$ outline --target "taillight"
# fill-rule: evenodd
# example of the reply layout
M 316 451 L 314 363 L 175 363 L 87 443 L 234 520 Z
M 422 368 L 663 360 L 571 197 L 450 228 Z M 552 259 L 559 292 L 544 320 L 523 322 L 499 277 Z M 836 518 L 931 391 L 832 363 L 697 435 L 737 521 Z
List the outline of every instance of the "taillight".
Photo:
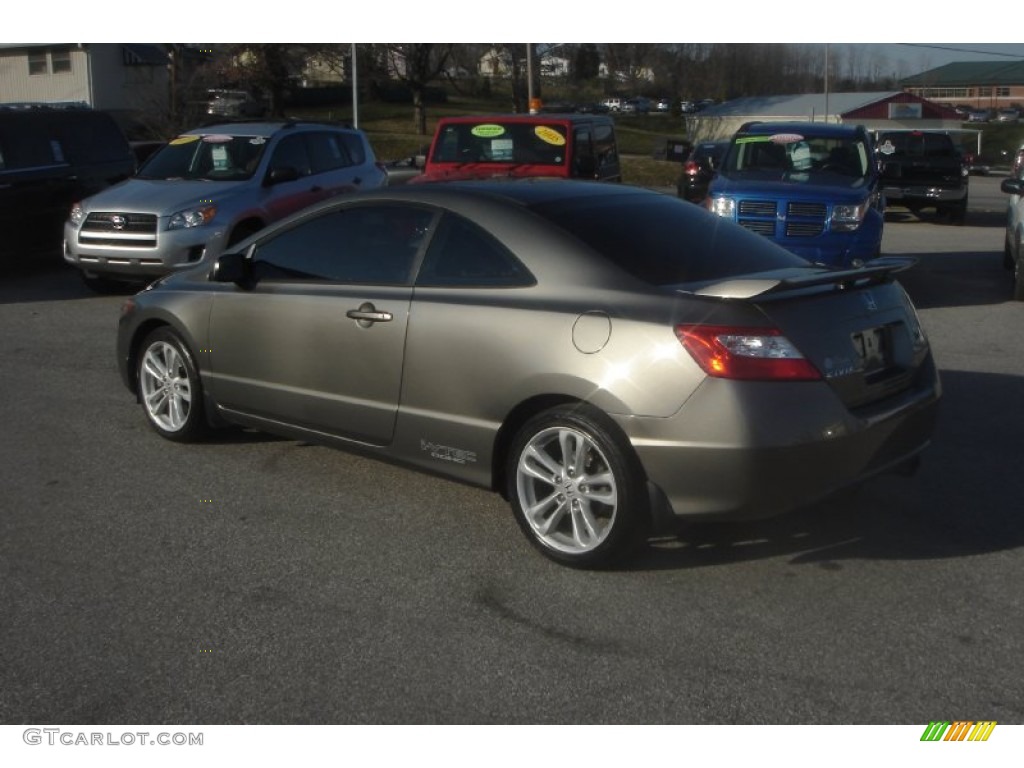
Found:
M 679 325 L 674 329 L 679 340 L 705 372 L 711 377 L 745 380 L 775 380 L 806 381 L 821 380 L 821 374 L 778 329 L 771 328 L 706 325 Z
M 683 172 L 687 175 L 694 176 L 698 174 L 699 167 L 697 163 L 693 161 L 688 161 L 684 163 Z

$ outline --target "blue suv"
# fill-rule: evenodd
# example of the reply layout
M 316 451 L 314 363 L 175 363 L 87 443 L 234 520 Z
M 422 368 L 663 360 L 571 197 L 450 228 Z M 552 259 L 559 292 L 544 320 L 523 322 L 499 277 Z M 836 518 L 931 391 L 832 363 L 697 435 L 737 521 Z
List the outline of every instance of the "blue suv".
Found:
M 855 266 L 880 255 L 884 216 L 884 204 L 871 136 L 863 126 L 848 126 L 810 122 L 782 123 L 746 123 L 734 136 L 711 184 L 705 204 L 710 211 L 763 235 L 811 262 L 844 267 Z

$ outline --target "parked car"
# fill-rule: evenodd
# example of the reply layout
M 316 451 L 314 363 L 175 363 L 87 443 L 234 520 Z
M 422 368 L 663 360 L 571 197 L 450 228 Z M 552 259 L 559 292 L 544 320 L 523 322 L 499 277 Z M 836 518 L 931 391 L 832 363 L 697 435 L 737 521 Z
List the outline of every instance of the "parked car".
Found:
M 992 169 L 992 163 L 987 157 L 971 153 L 967 153 L 963 155 L 963 163 L 967 168 L 970 175 L 977 175 L 986 176 L 990 174 Z
M 744 518 L 779 514 L 884 471 L 913 467 L 929 442 L 941 392 L 929 345 L 907 295 L 894 278 L 900 265 L 889 263 L 853 270 L 824 269 L 676 198 L 643 188 L 566 180 L 509 180 L 402 186 L 337 198 L 269 227 L 209 263 L 162 280 L 124 303 L 116 343 L 120 374 L 156 433 L 173 441 L 199 440 L 211 425 L 240 425 L 361 451 L 494 490 L 509 498 L 521 529 L 541 553 L 561 563 L 592 568 L 619 561 L 650 531 L 670 530 L 679 520 Z
M 582 114 L 562 115 L 514 115 L 479 115 L 441 118 L 438 123 L 423 173 L 409 181 L 417 183 L 485 178 L 535 176 L 611 181 L 621 181 L 621 171 L 613 119 L 605 115 Z
M 943 131 L 911 130 L 889 130 L 877 132 L 876 147 L 881 173 L 882 192 L 888 205 L 904 206 L 915 214 L 926 208 L 934 208 L 938 214 L 949 218 L 953 223 L 963 224 L 967 213 L 969 193 L 969 168 L 957 143 L 949 133 Z
M 679 197 L 694 203 L 702 203 L 707 195 L 708 187 L 716 169 L 730 144 L 726 142 L 702 142 L 695 145 L 688 158 L 684 161 L 681 175 L 677 183 L 677 193 Z
M 967 122 L 977 122 L 986 123 L 990 121 L 991 117 L 991 111 L 987 109 L 974 109 L 967 113 L 966 118 Z
M 657 112 L 670 112 L 672 105 L 672 100 L 666 97 L 663 97 L 654 102 L 653 109 Z
M 72 205 L 64 229 L 64 260 L 80 269 L 87 284 L 98 292 L 116 289 L 124 282 L 147 281 L 210 258 L 269 223 L 339 193 L 386 185 L 387 174 L 361 131 L 326 124 L 293 122 L 259 122 L 214 125 L 190 131 L 171 140 L 147 160 L 135 177 Z
M 650 100 L 642 97 L 636 97 L 625 101 L 622 105 L 621 111 L 626 114 L 648 114 L 650 111 Z
M 111 114 L 86 108 L 63 109 L 38 106 L 16 109 L 0 108 L 0 247 L 21 258 L 26 249 L 60 249 L 63 222 L 72 203 L 130 177 L 135 169 L 135 159 L 128 141 Z
M 867 261 L 880 255 L 884 217 L 884 207 L 870 133 L 863 126 L 839 125 L 810 122 L 779 123 L 759 122 L 744 124 L 733 137 L 726 155 L 710 184 L 705 205 L 711 211 L 772 240 L 808 260 L 843 267 Z
M 1020 110 L 1013 108 L 1007 108 L 1005 109 L 1001 109 L 997 112 L 996 119 L 999 122 L 1010 122 L 1014 123 L 1018 121 L 1020 117 Z
M 1021 246 L 1024 241 L 1024 166 L 1016 164 L 1011 176 L 1001 182 L 1001 190 L 1009 195 L 1007 207 L 1004 240 L 1004 265 L 1013 275 L 1013 299 L 1024 302 L 1024 253 Z M 1018 153 L 1018 157 L 1024 156 L 1024 145 Z
M 220 118 L 251 118 L 262 117 L 266 112 L 266 105 L 248 92 L 242 90 L 212 89 L 208 91 L 207 114 Z
M 623 104 L 625 100 L 618 97 L 611 97 L 604 99 L 601 103 L 611 112 L 618 112 L 622 111 Z

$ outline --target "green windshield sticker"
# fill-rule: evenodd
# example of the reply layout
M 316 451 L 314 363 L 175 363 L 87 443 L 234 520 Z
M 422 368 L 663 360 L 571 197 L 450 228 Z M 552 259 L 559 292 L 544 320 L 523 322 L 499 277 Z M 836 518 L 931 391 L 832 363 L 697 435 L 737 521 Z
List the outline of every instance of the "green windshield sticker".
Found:
M 554 128 L 547 126 L 536 126 L 534 130 L 536 136 L 548 144 L 555 146 L 563 146 L 567 143 L 564 135 Z
M 503 135 L 506 131 L 504 126 L 496 124 L 482 124 L 474 126 L 471 130 L 471 135 L 481 138 L 489 138 Z

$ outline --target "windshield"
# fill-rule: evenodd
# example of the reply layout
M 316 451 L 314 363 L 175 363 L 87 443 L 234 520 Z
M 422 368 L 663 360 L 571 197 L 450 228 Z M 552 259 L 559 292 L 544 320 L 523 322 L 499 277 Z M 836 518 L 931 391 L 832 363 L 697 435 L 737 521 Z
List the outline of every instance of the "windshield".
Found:
M 266 138 L 261 136 L 235 136 L 222 134 L 196 135 L 189 134 L 177 137 L 151 156 L 137 174 L 139 178 L 159 179 L 245 180 L 253 175 L 266 146 Z
M 455 123 L 445 125 L 435 145 L 432 163 L 500 163 L 564 165 L 567 159 L 567 138 L 565 125 L 555 123 L 503 123 L 499 121 L 488 120 L 480 123 Z
M 770 135 L 739 135 L 734 141 L 733 146 L 726 158 L 722 169 L 726 174 L 747 172 L 779 175 L 812 174 L 827 173 L 858 178 L 868 175 L 870 164 L 869 150 L 861 137 L 819 137 L 794 133 L 781 133 Z

